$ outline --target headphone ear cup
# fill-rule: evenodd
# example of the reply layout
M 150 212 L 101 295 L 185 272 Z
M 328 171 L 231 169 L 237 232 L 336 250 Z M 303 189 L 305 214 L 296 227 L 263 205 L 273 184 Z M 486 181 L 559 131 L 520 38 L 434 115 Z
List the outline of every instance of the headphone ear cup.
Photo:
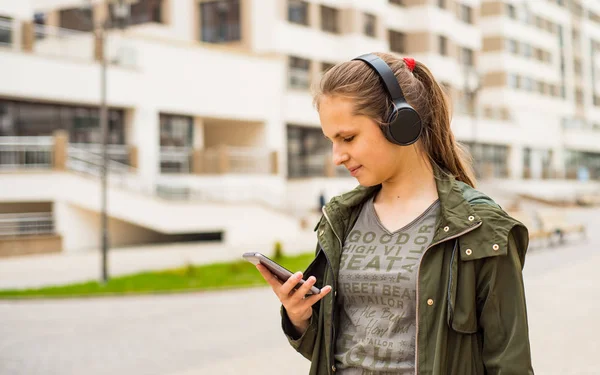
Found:
M 384 127 L 384 134 L 390 142 L 403 146 L 407 146 L 416 142 L 420 137 L 422 130 L 422 126 L 420 117 L 418 114 L 408 103 L 404 102 L 405 103 L 399 103 L 392 112 L 387 122 L 389 124 Z

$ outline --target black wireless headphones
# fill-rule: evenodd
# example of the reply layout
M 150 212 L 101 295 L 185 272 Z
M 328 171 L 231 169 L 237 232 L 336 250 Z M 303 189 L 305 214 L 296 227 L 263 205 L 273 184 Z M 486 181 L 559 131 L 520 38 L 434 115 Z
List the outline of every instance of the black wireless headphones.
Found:
M 391 142 L 398 145 L 405 146 L 411 145 L 419 139 L 422 131 L 422 124 L 420 116 L 412 106 L 406 101 L 400 86 L 391 68 L 380 58 L 373 54 L 366 54 L 355 58 L 352 60 L 360 60 L 365 62 L 378 74 L 383 82 L 384 86 L 392 99 L 393 107 L 391 114 L 386 120 L 387 125 L 380 126 L 386 138 Z

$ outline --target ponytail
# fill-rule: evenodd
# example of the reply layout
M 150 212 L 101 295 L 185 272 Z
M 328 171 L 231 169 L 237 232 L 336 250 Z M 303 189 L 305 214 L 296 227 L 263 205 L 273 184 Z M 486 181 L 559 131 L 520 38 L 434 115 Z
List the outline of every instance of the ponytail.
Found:
M 475 187 L 476 181 L 472 166 L 472 158 L 466 148 L 456 141 L 450 126 L 451 117 L 450 112 L 450 101 L 446 94 L 437 82 L 428 68 L 420 62 L 416 62 L 413 74 L 422 84 L 425 94 L 417 100 L 416 106 L 424 122 L 423 132 L 421 138 L 422 145 L 432 164 L 470 186 Z M 419 106 L 421 100 L 427 101 Z

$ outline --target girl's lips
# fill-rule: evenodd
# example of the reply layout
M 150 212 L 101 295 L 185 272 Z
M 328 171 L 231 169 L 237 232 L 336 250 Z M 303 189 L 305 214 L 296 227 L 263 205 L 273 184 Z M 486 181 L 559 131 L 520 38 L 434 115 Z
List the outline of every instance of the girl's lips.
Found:
M 359 167 L 355 167 L 349 170 L 351 174 L 353 177 L 356 176 L 356 175 L 360 170 L 362 166 L 357 166 Z

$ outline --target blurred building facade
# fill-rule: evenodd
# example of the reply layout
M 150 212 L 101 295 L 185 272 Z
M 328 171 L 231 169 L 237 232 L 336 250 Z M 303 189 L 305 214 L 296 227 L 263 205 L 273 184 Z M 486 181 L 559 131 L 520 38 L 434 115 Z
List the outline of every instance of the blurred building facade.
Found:
M 600 2 L 577 0 L 309 0 L 132 0 L 128 26 L 123 30 L 108 22 L 108 41 L 103 45 L 93 32 L 115 9 L 109 2 L 74 0 L 0 0 L 0 173 L 0 228 L 15 238 L 9 247 L 74 251 L 98 246 L 99 187 L 95 178 L 101 169 L 101 134 L 99 126 L 100 60 L 104 51 L 109 62 L 108 77 L 111 239 L 114 246 L 148 242 L 218 238 L 231 244 L 255 243 L 297 231 L 296 213 L 316 207 L 320 193 L 330 196 L 355 185 L 343 168 L 332 166 L 329 142 L 323 137 L 309 88 L 330 66 L 370 51 L 388 51 L 426 63 L 453 99 L 453 129 L 458 139 L 470 147 L 479 178 L 563 178 L 600 179 Z M 28 246 L 23 245 L 28 234 L 33 238 Z

